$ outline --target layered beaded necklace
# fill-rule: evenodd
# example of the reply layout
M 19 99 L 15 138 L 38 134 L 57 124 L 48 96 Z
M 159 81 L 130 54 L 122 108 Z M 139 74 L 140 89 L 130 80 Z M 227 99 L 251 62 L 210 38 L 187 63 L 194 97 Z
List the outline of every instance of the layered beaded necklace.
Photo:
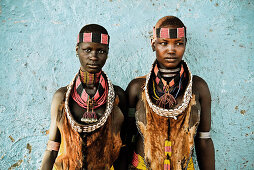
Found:
M 184 72 L 184 68 L 182 64 L 181 64 L 179 68 L 173 69 L 159 69 L 158 66 L 157 61 L 154 66 L 153 72 L 155 77 L 154 78 L 152 82 L 153 84 L 153 88 L 149 88 L 153 91 L 149 93 L 153 95 L 151 95 L 154 100 L 159 107 L 166 108 L 171 108 L 175 105 L 177 104 L 176 99 L 182 87 L 182 81 L 185 75 L 186 78 L 186 74 Z M 170 81 L 169 82 L 164 79 L 170 79 Z
M 108 88 L 106 100 L 106 108 L 104 113 L 102 117 L 99 118 L 97 122 L 90 124 L 81 124 L 75 121 L 75 120 L 70 111 L 69 104 L 69 100 L 72 92 L 74 88 L 75 81 L 78 75 L 78 73 L 67 87 L 67 90 L 65 100 L 65 109 L 67 116 L 72 128 L 76 131 L 80 133 L 83 132 L 91 132 L 103 126 L 106 122 L 109 116 L 112 111 L 113 107 L 113 103 L 115 99 L 115 94 L 113 86 L 111 82 L 108 78 L 106 74 L 103 72 L 102 72 L 105 77 L 106 82 L 107 80 Z
M 106 80 L 105 81 L 105 76 L 103 72 L 100 72 L 95 74 L 91 74 L 87 72 L 83 72 L 80 69 L 79 74 L 76 78 L 75 85 L 73 89 L 72 96 L 73 100 L 81 107 L 87 110 L 83 115 L 81 119 L 82 122 L 87 123 L 93 123 L 98 121 L 97 116 L 93 109 L 95 109 L 105 104 L 108 92 L 108 84 Z M 97 90 L 94 96 L 90 96 L 86 91 L 84 87 L 86 85 L 92 85 L 97 85 Z
M 150 72 L 146 77 L 146 80 L 144 88 L 146 97 L 146 100 L 149 106 L 157 115 L 167 117 L 171 117 L 175 119 L 177 119 L 177 116 L 183 112 L 187 107 L 191 98 L 192 94 L 192 75 L 187 65 L 183 60 L 182 63 L 186 66 L 188 74 L 188 84 L 185 90 L 183 97 L 182 104 L 181 104 L 175 108 L 172 108 L 166 109 L 158 106 L 153 103 L 149 95 L 148 87 L 149 81 L 150 81 L 154 66 L 154 63 L 152 67 L 152 68 Z

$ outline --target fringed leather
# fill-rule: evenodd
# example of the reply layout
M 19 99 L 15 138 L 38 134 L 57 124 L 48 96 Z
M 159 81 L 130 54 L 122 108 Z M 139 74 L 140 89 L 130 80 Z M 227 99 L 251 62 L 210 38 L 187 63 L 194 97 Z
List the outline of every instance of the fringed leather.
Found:
M 145 160 L 150 169 L 164 169 L 167 164 L 169 163 L 171 169 L 183 169 L 188 166 L 188 162 L 190 158 L 194 144 L 194 137 L 196 133 L 197 127 L 199 123 L 199 118 L 191 121 L 195 122 L 190 128 L 190 120 L 191 110 L 192 106 L 196 104 L 195 99 L 195 95 L 192 95 L 192 98 L 188 106 L 184 112 L 177 117 L 177 120 L 170 118 L 170 139 L 172 146 L 172 154 L 170 158 L 170 163 L 167 160 L 164 167 L 164 160 L 166 160 L 165 149 L 165 140 L 167 139 L 168 123 L 168 118 L 157 115 L 149 106 L 146 100 L 146 96 L 143 90 L 142 97 L 146 110 L 146 125 L 140 121 L 136 121 L 141 134 L 144 138 L 144 146 Z
M 119 154 L 122 143 L 120 136 L 120 130 L 115 130 L 115 126 L 112 121 L 121 111 L 117 105 L 119 99 L 116 96 L 116 100 L 112 112 L 108 118 L 106 124 L 102 127 L 95 131 L 90 133 L 86 133 L 87 139 L 86 145 L 87 150 L 82 152 L 83 146 L 84 143 L 80 134 L 74 130 L 72 128 L 67 119 L 66 114 L 63 109 L 62 109 L 58 110 L 63 112 L 59 113 L 58 120 L 58 126 L 60 130 L 61 136 L 61 143 L 59 153 L 54 165 L 54 168 L 58 170 L 73 169 L 81 169 L 85 166 L 84 163 L 84 152 L 85 154 L 87 164 L 86 166 L 88 170 L 97 169 L 110 169 L 114 162 L 117 158 Z

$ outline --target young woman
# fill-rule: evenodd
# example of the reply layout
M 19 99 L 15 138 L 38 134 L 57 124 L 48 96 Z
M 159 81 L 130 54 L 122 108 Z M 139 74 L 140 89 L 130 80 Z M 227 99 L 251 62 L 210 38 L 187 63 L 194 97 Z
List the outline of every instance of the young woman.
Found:
M 76 54 L 80 62 L 80 68 L 69 85 L 61 88 L 56 91 L 53 97 L 51 108 L 51 122 L 50 127 L 49 140 L 42 163 L 42 169 L 90 169 L 110 169 L 115 161 L 118 157 L 122 143 L 120 136 L 121 127 L 124 120 L 124 115 L 126 104 L 125 93 L 120 87 L 113 85 L 102 68 L 106 62 L 109 48 L 109 36 L 107 31 L 104 27 L 94 24 L 83 26 L 78 37 L 78 42 L 76 48 Z
M 215 169 L 214 152 L 214 148 L 212 140 L 209 134 L 211 123 L 211 98 L 208 86 L 204 80 L 198 76 L 192 75 L 187 63 L 183 61 L 183 56 L 185 51 L 187 39 L 186 34 L 186 28 L 182 21 L 176 17 L 172 16 L 167 16 L 160 19 L 156 24 L 154 28 L 153 37 L 151 41 L 152 48 L 156 55 L 156 59 L 152 66 L 150 73 L 145 76 L 137 78 L 131 81 L 127 88 L 129 107 L 129 115 L 134 115 L 137 127 L 139 132 L 136 138 L 135 149 L 131 167 L 134 169 L 150 169 L 154 170 L 161 169 L 194 169 L 192 159 L 192 153 L 194 145 L 194 138 L 196 149 L 197 157 L 200 169 Z

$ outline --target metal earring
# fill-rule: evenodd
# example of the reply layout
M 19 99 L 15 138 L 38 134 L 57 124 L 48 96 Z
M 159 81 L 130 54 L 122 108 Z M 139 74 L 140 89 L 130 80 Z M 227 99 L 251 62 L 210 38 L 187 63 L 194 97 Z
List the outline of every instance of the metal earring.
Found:
M 76 53 L 76 57 L 79 57 L 78 53 Z

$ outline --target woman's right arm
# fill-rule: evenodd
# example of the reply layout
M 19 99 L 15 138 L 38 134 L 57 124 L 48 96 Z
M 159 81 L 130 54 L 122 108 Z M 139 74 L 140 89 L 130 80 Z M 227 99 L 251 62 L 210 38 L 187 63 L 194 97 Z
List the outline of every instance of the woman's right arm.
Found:
M 140 99 L 139 98 L 140 94 L 142 90 L 142 86 L 144 82 L 144 79 L 137 78 L 137 79 L 132 80 L 129 84 L 126 90 L 128 105 L 127 128 L 126 126 L 127 132 L 127 142 L 126 142 L 128 150 L 128 163 L 130 164 L 132 160 L 133 153 L 136 147 L 136 140 L 138 133 L 136 125 L 135 117 L 136 107 L 137 104 Z
M 60 89 L 56 91 L 53 97 L 51 107 L 51 122 L 49 132 L 49 140 L 46 151 L 45 150 L 44 156 L 42 161 L 41 170 L 52 170 L 54 163 L 58 153 L 57 145 L 59 145 L 61 141 L 61 137 L 60 132 L 57 126 L 57 117 L 59 113 L 59 110 L 63 100 L 64 100 L 64 95 L 63 88 L 60 88 Z M 54 148 L 55 146 L 55 150 Z

